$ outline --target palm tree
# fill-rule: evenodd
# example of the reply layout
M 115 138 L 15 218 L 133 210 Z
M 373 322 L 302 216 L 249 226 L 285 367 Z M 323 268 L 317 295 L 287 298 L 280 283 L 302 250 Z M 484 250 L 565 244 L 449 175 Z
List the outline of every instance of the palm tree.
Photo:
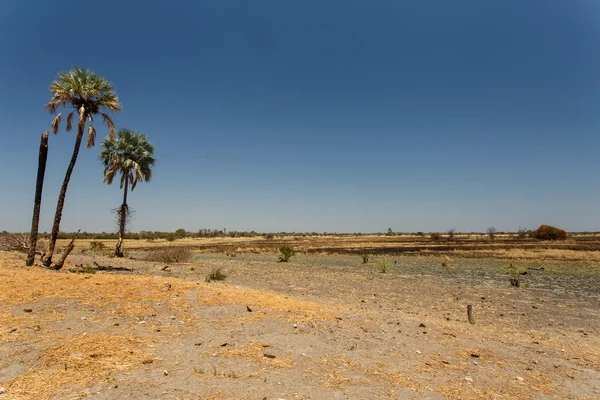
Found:
M 52 82 L 49 89 L 52 94 L 51 101 L 44 106 L 53 115 L 59 107 L 71 107 L 75 109 L 67 115 L 66 130 L 71 131 L 73 114 L 77 112 L 79 117 L 75 144 L 72 156 L 59 195 L 48 252 L 43 256 L 43 265 L 50 267 L 54 250 L 60 227 L 60 223 L 68 184 L 78 156 L 85 128 L 86 122 L 89 122 L 88 128 L 87 147 L 94 147 L 96 131 L 93 125 L 95 115 L 100 114 L 108 126 L 111 138 L 115 136 L 113 120 L 105 113 L 99 110 L 106 109 L 113 112 L 121 111 L 121 105 L 111 83 L 93 72 L 85 69 L 75 68 L 70 71 L 58 74 L 58 79 Z M 58 113 L 52 122 L 51 126 L 54 134 L 58 133 L 62 113 Z
M 104 166 L 104 182 L 110 185 L 118 172 L 121 175 L 120 188 L 124 189 L 123 201 L 117 213 L 119 225 L 119 236 L 114 255 L 118 257 L 122 257 L 122 243 L 129 213 L 127 202 L 128 187 L 131 183 L 131 191 L 133 191 L 137 183 L 143 181 L 150 181 L 152 174 L 152 168 L 156 162 L 153 156 L 154 150 L 153 144 L 149 143 L 145 134 L 134 132 L 128 129 L 119 129 L 117 138 L 107 137 L 102 143 L 102 149 L 100 153 L 100 158 Z

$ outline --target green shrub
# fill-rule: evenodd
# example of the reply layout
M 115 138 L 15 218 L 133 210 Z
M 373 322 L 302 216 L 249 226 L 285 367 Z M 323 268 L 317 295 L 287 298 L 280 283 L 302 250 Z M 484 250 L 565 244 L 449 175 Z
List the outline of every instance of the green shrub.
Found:
M 369 260 L 369 255 L 367 254 L 363 254 L 361 255 L 362 261 L 363 264 L 367 264 Z
M 376 262 L 378 263 L 379 271 L 384 274 L 388 272 L 391 265 L 391 263 L 386 259 Z
M 516 287 L 520 287 L 521 281 L 522 271 L 511 263 L 509 266 L 505 267 L 505 270 L 509 276 L 511 285 Z
M 291 247 L 287 246 L 283 246 L 279 248 L 279 250 L 281 254 L 279 258 L 279 262 L 288 262 L 291 257 L 295 254 L 294 250 Z
M 541 225 L 539 228 L 531 232 L 531 236 L 536 239 L 541 240 L 563 240 L 567 239 L 567 233 L 563 230 L 552 226 L 546 225 Z

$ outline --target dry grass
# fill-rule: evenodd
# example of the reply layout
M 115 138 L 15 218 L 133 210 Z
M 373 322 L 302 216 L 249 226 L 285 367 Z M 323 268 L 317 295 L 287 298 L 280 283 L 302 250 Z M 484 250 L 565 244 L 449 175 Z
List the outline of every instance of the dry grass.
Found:
M 10 394 L 16 398 L 25 398 L 34 399 L 53 398 L 79 391 L 94 383 L 110 384 L 112 377 L 117 373 L 126 371 L 139 366 L 146 360 L 152 360 L 152 356 L 144 351 L 146 344 L 144 340 L 137 338 L 98 334 L 86 336 L 54 338 L 57 343 L 47 348 L 35 367 L 9 382 L 8 387 Z
M 0 260 L 0 279 L 4 284 L 0 297 L 0 317 L 4 324 L 0 336 L 8 362 L 23 357 L 16 347 L 28 342 L 28 349 L 38 348 L 39 354 L 28 371 L 2 384 L 9 390 L 2 398 L 25 399 L 71 398 L 85 394 L 84 390 L 102 390 L 118 373 L 139 368 L 152 357 L 147 336 L 128 327 L 127 336 L 115 333 L 94 332 L 84 335 L 51 328 L 57 323 L 64 323 L 73 318 L 72 310 L 88 310 L 90 316 L 86 322 L 98 327 L 106 326 L 115 316 L 124 316 L 137 325 L 144 317 L 161 312 L 162 316 L 180 313 L 176 319 L 192 321 L 191 311 L 201 305 L 250 304 L 258 310 L 247 314 L 254 318 L 290 318 L 299 314 L 318 319 L 333 319 L 326 307 L 274 293 L 177 279 L 146 276 L 105 274 L 83 275 L 57 272 L 39 268 L 10 267 Z M 263 356 L 263 343 L 250 343 L 240 348 L 227 349 L 222 355 L 249 359 L 274 368 L 286 368 L 292 366 L 292 360 L 283 357 L 269 358 Z M 167 327 L 162 327 L 161 340 L 169 340 L 180 334 Z M 23 262 L 12 254 L 11 261 Z M 24 312 L 24 308 L 32 308 L 33 312 Z M 228 319 L 224 317 L 217 322 L 222 323 Z M 9 327 L 19 328 L 13 333 Z
M 274 368 L 289 368 L 294 364 L 292 360 L 288 358 L 278 357 L 273 358 L 265 357 L 264 353 L 269 353 L 269 348 L 272 347 L 268 344 L 256 342 L 250 342 L 241 347 L 223 350 L 220 354 L 224 356 L 238 358 L 248 359 L 263 365 Z

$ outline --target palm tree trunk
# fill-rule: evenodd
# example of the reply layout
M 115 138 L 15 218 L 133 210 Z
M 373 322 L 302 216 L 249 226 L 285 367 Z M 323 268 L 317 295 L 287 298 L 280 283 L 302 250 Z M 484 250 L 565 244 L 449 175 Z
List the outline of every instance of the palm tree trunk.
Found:
M 125 175 L 123 202 L 120 211 L 119 215 L 120 219 L 119 224 L 119 236 L 114 255 L 117 257 L 123 257 L 122 246 L 122 242 L 124 237 L 127 219 L 128 213 L 127 197 L 128 189 L 128 179 L 129 175 L 127 172 Z
M 82 140 L 85 124 L 85 110 L 82 106 L 79 110 L 79 114 L 78 130 L 75 144 L 72 156 L 59 195 L 50 241 L 48 251 L 44 256 L 42 261 L 44 266 L 50 267 L 52 263 L 52 258 L 54 251 L 60 228 L 60 224 L 67 190 L 73 169 L 76 163 Z
M 39 223 L 42 194 L 46 165 L 48 150 L 48 130 L 42 134 L 40 144 L 37 176 L 35 197 L 30 238 L 30 246 L 26 262 L 26 266 L 32 266 L 34 262 L 37 240 Z

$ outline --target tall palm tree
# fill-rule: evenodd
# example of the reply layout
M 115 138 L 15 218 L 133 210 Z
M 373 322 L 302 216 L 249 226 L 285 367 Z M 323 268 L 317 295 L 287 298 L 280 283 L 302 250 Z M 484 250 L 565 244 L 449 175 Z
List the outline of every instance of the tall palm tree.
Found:
M 43 256 L 43 264 L 48 267 L 52 264 L 52 258 L 60 227 L 60 223 L 68 184 L 78 156 L 85 128 L 86 122 L 89 122 L 88 128 L 87 147 L 94 147 L 96 131 L 93 125 L 95 115 L 100 114 L 108 126 L 111 137 L 115 137 L 114 125 L 110 116 L 100 110 L 105 109 L 115 113 L 121 110 L 121 105 L 111 83 L 93 72 L 85 69 L 75 68 L 70 71 L 58 74 L 58 79 L 52 82 L 49 89 L 52 94 L 51 101 L 44 106 L 52 115 L 61 107 L 71 107 L 75 110 L 67 115 L 66 130 L 70 132 L 72 125 L 72 118 L 76 111 L 78 115 L 77 135 L 73 152 L 59 195 L 52 231 L 48 252 Z M 51 125 L 54 135 L 58 132 L 61 120 L 62 111 L 53 120 Z
M 123 201 L 117 213 L 119 225 L 119 236 L 114 255 L 118 257 L 123 257 L 122 245 L 129 213 L 129 208 L 127 204 L 127 196 L 130 183 L 132 192 L 137 183 L 143 181 L 150 181 L 152 174 L 152 168 L 156 162 L 153 156 L 154 150 L 153 144 L 149 143 L 145 134 L 134 132 L 128 129 L 120 129 L 116 138 L 108 137 L 102 141 L 102 149 L 100 153 L 100 158 L 104 166 L 104 182 L 111 185 L 117 172 L 121 174 L 120 188 L 124 190 Z

